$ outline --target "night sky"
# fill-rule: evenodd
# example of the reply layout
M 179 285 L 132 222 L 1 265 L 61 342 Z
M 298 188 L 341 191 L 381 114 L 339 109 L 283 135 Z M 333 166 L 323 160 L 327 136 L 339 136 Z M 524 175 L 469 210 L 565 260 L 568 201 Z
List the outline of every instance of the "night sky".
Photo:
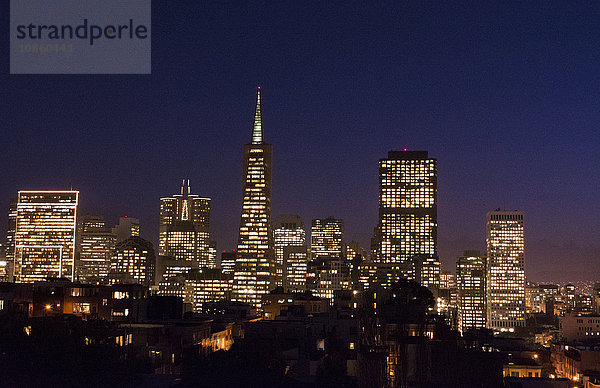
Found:
M 600 2 L 515 2 L 484 5 L 474 1 L 455 5 L 424 1 L 337 2 L 303 1 L 269 2 L 177 1 L 153 0 L 152 75 L 9 75 L 8 38 L 8 1 L 2 1 L 0 40 L 6 55 L 0 56 L 0 159 L 1 163 L 0 202 L 6 214 L 9 200 L 20 189 L 80 189 L 81 211 L 104 214 L 111 225 L 123 214 L 141 218 L 142 236 L 157 243 L 159 197 L 178 193 L 182 177 L 190 179 L 193 193 L 213 198 L 212 234 L 220 250 L 235 248 L 241 208 L 242 146 L 250 140 L 257 84 L 263 89 L 263 123 L 266 141 L 274 145 L 273 214 L 298 213 L 308 226 L 312 218 L 336 217 L 345 219 L 347 240 L 358 240 L 366 248 L 377 220 L 378 162 L 391 149 L 428 150 L 438 161 L 439 252 L 446 268 L 454 270 L 456 257 L 465 249 L 485 248 L 485 213 L 496 208 L 526 212 L 526 271 L 530 280 L 565 280 L 594 279 L 600 275 L 599 207 L 600 171 Z

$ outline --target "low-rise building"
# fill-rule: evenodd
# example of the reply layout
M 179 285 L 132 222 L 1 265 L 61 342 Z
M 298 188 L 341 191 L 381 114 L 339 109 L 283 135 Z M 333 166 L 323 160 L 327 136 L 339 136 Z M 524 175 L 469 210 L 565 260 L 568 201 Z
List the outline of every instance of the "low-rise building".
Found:
M 567 314 L 560 318 L 561 336 L 561 340 L 565 342 L 585 342 L 596 341 L 600 342 L 600 315 Z

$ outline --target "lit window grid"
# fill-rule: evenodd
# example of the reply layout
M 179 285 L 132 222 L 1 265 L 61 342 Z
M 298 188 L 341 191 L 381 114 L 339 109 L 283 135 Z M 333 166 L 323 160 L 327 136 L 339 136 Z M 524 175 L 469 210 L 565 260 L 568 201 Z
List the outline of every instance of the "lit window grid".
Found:
M 136 247 L 128 247 L 120 251 L 115 252 L 111 261 L 111 272 L 117 274 L 125 274 L 130 275 L 133 280 L 140 284 L 149 286 L 153 284 L 154 266 L 154 255 L 147 250 Z M 114 284 L 114 279 L 110 281 Z
M 469 329 L 474 328 L 480 329 L 486 327 L 487 319 L 486 292 L 486 259 L 482 257 L 462 257 L 457 261 L 456 274 L 456 278 L 458 297 L 458 326 L 460 331 L 464 332 Z
M 45 279 L 49 277 L 66 277 L 73 280 L 74 275 L 76 220 L 79 191 L 19 191 L 16 209 L 15 236 L 15 274 L 17 282 L 31 282 Z
M 185 281 L 185 299 L 187 303 L 191 303 L 194 312 L 203 312 L 202 308 L 205 303 L 215 302 L 230 298 L 233 287 L 233 281 L 231 277 L 223 276 L 224 277 L 219 277 L 195 279 L 189 279 Z
M 375 259 L 380 262 L 407 262 L 416 255 L 421 254 L 432 256 L 437 256 L 437 161 L 433 159 L 381 159 L 379 167 L 379 210 L 380 214 L 378 228 L 380 235 Z
M 308 252 L 288 252 L 285 253 L 284 278 L 284 287 L 287 292 L 302 292 L 306 291 L 306 282 L 308 266 Z
M 103 283 L 107 278 L 109 272 L 112 253 L 115 247 L 115 236 L 111 233 L 107 233 L 88 231 L 83 233 L 80 238 L 78 259 L 76 265 L 76 275 L 78 280 L 83 283 L 94 284 Z
M 176 195 L 169 197 L 161 198 L 160 203 L 159 255 L 171 256 L 177 259 L 196 261 L 200 267 L 214 267 L 215 263 L 211 260 L 210 249 L 210 215 L 211 199 L 191 194 L 186 196 Z M 193 225 L 193 231 L 190 231 L 188 225 Z
M 273 229 L 274 237 L 274 244 L 276 259 L 276 263 L 277 285 L 282 285 L 283 281 L 284 263 L 284 248 L 292 246 L 304 246 L 306 238 L 304 229 L 302 228 L 289 229 L 289 228 L 282 227 Z
M 351 290 L 351 285 L 349 269 L 345 261 L 338 259 L 328 258 L 326 259 L 314 261 L 310 263 L 307 276 L 308 278 L 307 285 L 310 285 L 309 289 L 315 296 L 329 300 L 332 304 L 335 291 L 342 290 Z
M 312 221 L 311 234 L 311 254 L 313 260 L 322 257 L 342 257 L 343 251 L 343 246 L 344 228 L 343 221 L 339 219 L 316 219 Z
M 487 219 L 487 242 L 489 262 L 488 299 L 488 327 L 498 330 L 510 330 L 525 325 L 525 314 L 526 310 L 525 295 L 524 250 L 524 233 L 523 214 L 519 212 L 489 212 Z
M 254 305 L 260 308 L 262 296 L 268 293 L 275 283 L 276 273 L 276 261 L 273 243 L 273 235 L 271 223 L 271 172 L 270 168 L 271 152 L 270 146 L 265 144 L 257 145 L 245 145 L 244 153 L 245 163 L 243 188 L 242 193 L 243 201 L 236 261 L 234 273 L 234 300 Z

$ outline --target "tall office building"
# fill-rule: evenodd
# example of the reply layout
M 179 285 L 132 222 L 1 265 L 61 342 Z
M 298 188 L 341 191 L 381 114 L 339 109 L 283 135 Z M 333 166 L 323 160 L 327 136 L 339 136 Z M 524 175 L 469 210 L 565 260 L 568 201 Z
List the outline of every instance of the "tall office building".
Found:
M 17 282 L 32 282 L 46 279 L 52 277 L 64 277 L 73 280 L 74 274 L 75 252 L 76 218 L 79 191 L 19 191 L 18 196 L 15 235 L 15 277 Z
M 7 233 L 6 237 L 5 258 L 6 263 L 5 272 L 5 281 L 12 282 L 14 277 L 14 264 L 15 242 L 16 221 L 17 217 L 17 198 L 10 201 L 8 217 Z
M 120 217 L 119 222 L 116 226 L 111 229 L 116 238 L 116 243 L 119 243 L 131 237 L 137 236 L 138 238 L 140 235 L 140 224 L 139 219 L 125 216 L 126 217 Z
M 109 284 L 115 284 L 138 283 L 149 287 L 155 284 L 155 276 L 156 260 L 152 243 L 137 236 L 133 236 L 125 240 L 116 244 L 111 260 L 111 269 L 109 275 Z
M 414 279 L 422 285 L 428 288 L 437 300 L 440 286 L 440 278 L 441 264 L 439 260 L 435 257 L 423 255 L 416 255 L 413 259 L 414 275 Z
M 207 266 L 209 268 L 217 268 L 217 243 L 218 242 L 210 240 L 209 243 L 208 259 Z
M 487 213 L 487 238 L 488 276 L 487 297 L 488 309 L 487 322 L 488 328 L 499 331 L 512 331 L 516 328 L 525 326 L 525 283 L 524 260 L 524 217 L 521 211 L 503 211 L 497 210 Z
M 306 291 L 306 283 L 307 277 L 309 252 L 307 246 L 288 246 L 284 248 L 283 275 L 282 277 L 284 290 L 289 293 L 294 292 L 302 292 Z
M 11 275 L 10 264 L 6 257 L 7 245 L 4 243 L 0 243 L 0 282 L 7 282 L 11 281 L 12 276 Z
M 312 259 L 316 259 L 320 257 L 331 257 L 342 258 L 344 253 L 344 227 L 343 220 L 330 217 L 325 219 L 315 219 L 312 221 L 311 234 L 311 251 Z
M 359 284 L 361 264 L 367 260 L 367 254 L 357 241 L 352 241 L 345 244 L 345 255 L 350 271 L 351 282 L 351 286 L 353 290 L 358 290 L 361 288 Z
M 200 267 L 214 267 L 215 263 L 210 261 L 210 241 L 209 237 L 210 217 L 210 199 L 191 194 L 189 180 L 182 182 L 180 193 L 169 197 L 160 198 L 159 251 L 159 255 L 170 256 L 178 260 L 185 260 L 195 262 Z
M 454 328 L 458 328 L 458 292 L 456 286 L 456 278 L 454 274 L 442 269 L 440 273 L 440 285 L 438 297 L 436 302 L 438 314 L 445 316 L 448 323 Z M 485 309 L 484 311 L 484 317 L 485 315 Z
M 257 95 L 252 136 L 252 142 L 244 146 L 243 165 L 243 200 L 237 252 L 234 275 L 234 298 L 239 301 L 251 304 L 260 307 L 262 295 L 267 293 L 275 286 L 275 258 L 271 220 L 272 151 L 272 146 L 264 142 L 262 123 L 261 91 L 259 86 Z
M 307 290 L 311 291 L 315 296 L 328 299 L 333 303 L 334 296 L 336 291 L 347 290 L 351 290 L 351 284 L 350 269 L 348 263 L 344 258 L 332 256 L 319 256 L 311 261 L 308 266 L 306 285 Z
M 306 233 L 302 219 L 297 215 L 280 215 L 274 224 L 273 232 L 274 234 L 274 245 L 276 257 L 276 272 L 277 276 L 276 281 L 278 286 L 283 284 L 283 273 L 285 272 L 284 263 L 284 250 L 286 247 L 299 246 L 305 245 L 306 239 Z
M 387 158 L 379 160 L 379 222 L 375 232 L 376 244 L 376 250 L 374 259 L 378 262 L 408 263 L 417 255 L 425 255 L 431 257 L 437 257 L 437 160 L 429 157 L 427 151 L 390 151 Z
M 225 273 L 229 273 L 234 274 L 235 270 L 235 266 L 236 258 L 237 254 L 235 250 L 233 251 L 223 251 L 221 255 L 221 259 L 219 264 L 219 268 Z
M 230 300 L 233 282 L 233 275 L 223 272 L 218 269 L 211 269 L 205 268 L 192 271 L 185 281 L 185 293 L 184 302 L 190 303 L 194 312 L 203 312 L 203 308 L 204 304 L 224 300 Z
M 106 282 L 110 268 L 111 257 L 116 243 L 116 237 L 107 226 L 103 216 L 99 215 L 86 215 L 79 218 L 77 228 L 77 239 L 75 273 L 76 279 L 83 283 L 92 284 L 101 284 Z
M 458 258 L 456 265 L 456 279 L 457 293 L 458 315 L 458 327 L 460 331 L 464 333 L 467 329 L 480 329 L 486 327 L 487 314 L 486 295 L 486 276 L 487 260 L 477 251 L 465 251 L 463 256 Z
M 166 296 L 176 296 L 184 298 L 185 294 L 185 281 L 189 273 L 198 269 L 197 263 L 190 261 L 178 259 L 175 259 L 169 256 L 164 256 L 158 255 L 156 262 L 156 269 L 155 274 L 158 285 L 158 294 Z

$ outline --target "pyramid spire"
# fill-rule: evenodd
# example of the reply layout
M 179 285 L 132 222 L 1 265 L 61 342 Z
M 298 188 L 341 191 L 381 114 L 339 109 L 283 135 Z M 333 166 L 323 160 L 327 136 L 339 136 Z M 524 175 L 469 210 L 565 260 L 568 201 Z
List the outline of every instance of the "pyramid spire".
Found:
M 263 144 L 262 118 L 261 95 L 261 89 L 258 85 L 257 92 L 257 96 L 255 112 L 253 129 L 252 138 L 252 144 Z

